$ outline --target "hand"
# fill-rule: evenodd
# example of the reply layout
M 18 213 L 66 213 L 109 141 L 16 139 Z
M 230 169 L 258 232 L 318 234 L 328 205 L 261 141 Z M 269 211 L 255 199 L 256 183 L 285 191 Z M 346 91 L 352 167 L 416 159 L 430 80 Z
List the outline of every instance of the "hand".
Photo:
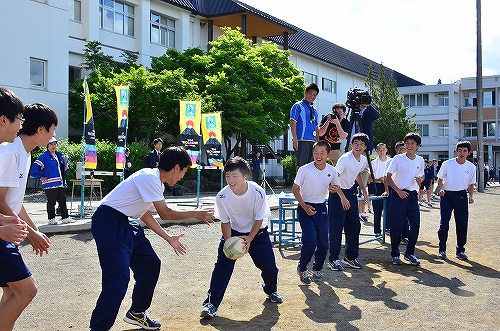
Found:
M 363 196 L 365 203 L 369 203 L 369 195 L 367 191 L 365 190 L 367 189 L 363 190 Z
M 341 202 L 344 210 L 348 210 L 350 209 L 350 205 L 349 201 L 345 197 L 341 197 Z
M 420 187 L 420 185 L 423 181 L 423 178 L 421 177 L 415 177 L 416 182 Z
M 338 192 L 340 189 L 341 188 L 337 185 L 329 185 L 329 189 L 328 187 L 329 192 L 333 194 Z
M 335 124 L 336 126 L 341 124 L 340 123 L 340 122 L 338 118 L 333 118 L 332 120 L 331 118 L 331 123 Z
M 36 255 L 40 255 L 41 258 L 43 254 L 43 253 L 48 254 L 48 250 L 51 244 L 50 240 L 46 235 L 39 231 L 31 231 L 27 236 L 28 240 L 29 240 L 33 250 L 36 254 Z
M 402 199 L 404 199 L 408 197 L 409 196 L 408 192 L 402 190 L 398 190 L 397 192 L 399 197 Z
M 0 226 L 0 237 L 1 239 L 14 244 L 18 246 L 22 243 L 28 234 L 27 227 L 26 229 L 26 224 L 6 224 L 8 225 L 4 225 Z
M 312 216 L 316 214 L 316 212 L 315 208 L 311 206 L 306 204 L 306 207 L 308 207 L 304 209 L 307 214 L 307 215 Z
M 210 224 L 214 223 L 214 216 L 213 214 L 214 210 L 202 210 L 202 205 L 200 205 L 195 211 L 195 218 L 202 221 L 206 224 L 210 226 Z
M 187 250 L 185 246 L 180 242 L 180 240 L 184 235 L 184 233 L 179 235 L 173 236 L 169 236 L 171 237 L 167 240 L 174 250 L 177 256 L 186 254 Z
M 298 149 L 298 141 L 294 139 L 293 139 L 292 143 L 293 147 L 293 149 L 297 151 Z
M 474 203 L 474 199 L 472 197 L 469 197 L 468 201 L 469 199 L 469 204 L 470 204 Z
M 381 196 L 388 197 L 389 196 L 389 192 L 388 191 L 384 191 L 381 195 Z
M 26 227 L 26 223 L 21 219 L 17 217 L 13 216 L 7 216 L 0 214 L 0 226 L 3 225 L 20 224 L 25 226 L 23 227 Z
M 251 243 L 251 242 L 253 239 L 252 237 L 252 239 L 248 236 L 238 236 L 244 240 L 245 248 L 245 252 L 243 253 L 247 254 L 249 250 Z

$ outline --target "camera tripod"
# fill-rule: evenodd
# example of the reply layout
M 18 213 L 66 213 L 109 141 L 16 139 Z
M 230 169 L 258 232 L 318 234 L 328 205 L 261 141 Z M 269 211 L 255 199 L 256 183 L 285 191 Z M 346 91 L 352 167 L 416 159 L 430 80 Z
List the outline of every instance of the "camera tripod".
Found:
M 263 176 L 262 180 L 261 185 L 264 189 L 264 191 L 266 191 L 266 187 L 270 187 L 269 188 L 273 194 L 273 195 L 277 195 L 276 194 L 269 183 L 267 182 L 266 177 L 265 155 L 265 151 L 263 150 L 262 156 L 263 156 L 262 166 Z

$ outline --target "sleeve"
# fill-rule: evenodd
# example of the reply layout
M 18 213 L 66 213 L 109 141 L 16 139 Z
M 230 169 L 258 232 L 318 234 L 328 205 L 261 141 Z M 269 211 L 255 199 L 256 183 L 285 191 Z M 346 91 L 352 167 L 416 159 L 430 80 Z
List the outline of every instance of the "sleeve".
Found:
M 257 194 L 258 192 L 258 197 L 255 206 L 255 220 L 262 220 L 267 218 L 272 215 L 271 214 L 270 206 L 269 205 L 264 191 L 258 189 Z
M 151 151 L 148 156 L 148 163 L 150 168 L 155 168 L 156 166 L 155 154 Z
M 221 222 L 224 223 L 228 223 L 230 220 L 228 215 L 224 208 L 223 204 L 218 195 L 217 196 L 215 200 L 214 213 L 215 218 L 220 219 Z
M 41 155 L 40 157 L 36 159 L 31 168 L 30 171 L 29 175 L 37 179 L 39 179 L 43 176 L 42 174 L 42 170 L 44 167 L 44 165 L 41 159 Z
M 15 152 L 8 152 L 0 154 L 0 187 L 19 187 L 19 182 L 16 176 L 11 175 L 13 174 L 18 174 L 17 161 L 17 156 Z
M 303 168 L 304 167 L 299 167 L 298 171 L 297 172 L 296 176 L 294 180 L 294 184 L 298 185 L 298 186 L 302 187 L 302 186 L 304 182 L 304 176 L 305 172 Z
M 440 179 L 444 179 L 445 175 L 446 177 L 446 173 L 447 165 L 445 161 L 440 168 L 439 173 L 438 171 L 437 177 Z
M 369 111 L 370 116 L 374 122 L 376 120 L 380 117 L 380 112 L 372 106 L 371 105 L 366 109 Z
M 345 117 L 341 122 L 341 124 L 340 122 L 342 128 L 345 132 L 350 133 L 348 132 L 350 128 L 350 123 Z
M 333 185 L 340 186 L 340 180 L 337 172 L 335 168 L 333 168 L 332 174 L 332 178 L 330 182 L 330 185 L 333 186 Z
M 336 172 L 337 170 L 337 174 L 338 174 L 342 173 L 345 169 L 347 165 L 348 158 L 343 156 L 341 156 L 337 162 L 336 166 L 335 167 Z M 344 155 L 348 156 L 345 154 L 344 154 Z
M 299 120 L 301 108 L 299 103 L 295 103 L 292 107 L 290 111 L 290 119 L 297 121 Z
M 156 175 L 152 174 L 148 174 L 146 175 L 142 175 L 134 178 L 134 184 L 137 188 L 144 202 L 152 202 L 164 200 L 163 191 L 164 187 L 160 180 Z
M 392 160 L 387 170 L 386 174 L 389 173 L 394 174 L 397 170 L 397 161 L 398 157 L 396 155 Z

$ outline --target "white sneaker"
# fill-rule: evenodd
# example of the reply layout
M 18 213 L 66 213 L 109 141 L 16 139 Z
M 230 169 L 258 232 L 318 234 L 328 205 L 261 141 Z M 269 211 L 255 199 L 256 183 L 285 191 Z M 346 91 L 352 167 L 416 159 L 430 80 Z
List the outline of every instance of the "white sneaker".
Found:
M 56 222 L 55 218 L 53 218 L 49 220 L 48 223 L 50 225 L 56 225 L 57 224 L 57 220 Z
M 66 224 L 68 223 L 72 223 L 76 222 L 75 220 L 70 217 L 68 217 L 63 219 L 62 218 L 62 223 Z

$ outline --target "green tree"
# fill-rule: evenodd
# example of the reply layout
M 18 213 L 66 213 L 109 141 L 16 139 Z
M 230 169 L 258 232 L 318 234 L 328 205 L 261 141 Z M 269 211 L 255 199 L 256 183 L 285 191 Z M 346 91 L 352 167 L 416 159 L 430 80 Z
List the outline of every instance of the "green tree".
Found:
M 381 64 L 376 79 L 372 65 L 370 64 L 367 77 L 365 81 L 365 85 L 372 96 L 372 105 L 379 111 L 381 115 L 379 119 L 375 121 L 374 128 L 374 146 L 381 142 L 386 144 L 391 155 L 395 155 L 394 145 L 398 141 L 402 140 L 407 133 L 417 131 L 415 123 L 411 123 L 411 119 L 416 115 L 407 116 L 407 111 L 408 107 L 403 107 L 403 100 L 398 91 L 396 82 L 391 75 L 387 78 L 386 75 L 387 69 Z

